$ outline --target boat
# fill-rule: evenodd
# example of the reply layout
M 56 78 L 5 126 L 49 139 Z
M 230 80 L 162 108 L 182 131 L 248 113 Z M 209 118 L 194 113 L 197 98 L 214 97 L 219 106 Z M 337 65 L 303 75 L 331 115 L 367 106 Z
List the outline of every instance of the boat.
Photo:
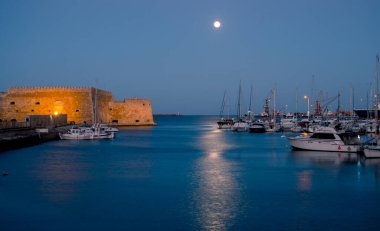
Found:
M 232 127 L 232 131 L 239 132 L 244 132 L 248 131 L 249 127 L 249 124 L 245 121 L 241 115 L 241 96 L 242 92 L 241 85 L 241 80 L 240 82 L 239 89 L 238 104 L 237 119 L 238 117 L 237 123 L 236 121 Z
M 108 125 L 99 123 L 96 123 L 91 127 L 95 129 L 96 128 L 101 128 L 106 132 L 112 132 L 116 133 L 119 132 L 119 129 Z
M 310 135 L 306 136 L 302 135 L 294 137 L 287 137 L 288 140 L 293 149 L 298 150 L 324 151 L 337 152 L 348 152 L 355 153 L 359 151 L 361 146 L 360 137 L 356 133 L 348 132 L 337 132 L 334 128 L 330 127 L 321 127 Z
M 266 132 L 266 128 L 265 123 L 258 121 L 256 122 L 254 122 L 250 124 L 249 128 L 249 132 L 252 133 L 264 133 Z
M 295 127 L 297 123 L 297 122 L 296 118 L 281 118 L 280 124 L 282 129 L 285 131 L 291 131 L 291 129 Z
M 380 158 L 380 146 L 376 145 L 378 146 L 366 146 L 363 150 L 364 156 L 367 158 Z
M 59 133 L 59 135 L 60 139 L 65 140 L 84 140 L 103 139 L 110 139 L 114 138 L 114 132 L 110 132 L 105 130 L 105 128 L 97 127 L 98 128 L 74 126 L 73 127 L 68 130 L 68 131 L 63 133 Z
M 71 128 L 66 132 L 62 133 L 60 131 L 59 135 L 60 139 L 65 140 L 88 140 L 93 139 L 93 132 L 90 130 L 86 128 L 75 126 Z
M 217 122 L 218 128 L 221 129 L 229 129 L 233 126 L 235 122 L 233 118 L 229 119 L 222 118 L 218 121 Z
M 227 118 L 224 118 L 223 115 L 225 115 L 225 110 L 227 106 L 228 108 L 227 95 L 227 91 L 225 91 L 224 94 L 222 103 L 221 108 L 219 115 L 220 116 L 220 120 L 217 121 L 218 128 L 221 129 L 231 129 L 235 122 L 233 118 L 230 118 L 229 113 L 227 108 L 227 112 L 228 112 Z
M 236 121 L 232 127 L 232 130 L 238 132 L 245 132 L 249 130 L 249 125 L 246 121 L 240 120 L 237 123 Z

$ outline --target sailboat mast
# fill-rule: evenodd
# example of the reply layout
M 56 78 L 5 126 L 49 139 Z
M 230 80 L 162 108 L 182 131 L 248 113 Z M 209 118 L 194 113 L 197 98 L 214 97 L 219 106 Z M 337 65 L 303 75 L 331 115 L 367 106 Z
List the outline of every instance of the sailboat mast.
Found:
M 273 110 L 273 116 L 274 124 L 276 124 L 276 86 L 273 91 L 273 100 L 274 98 L 273 103 L 274 103 Z
M 252 115 L 251 117 L 252 111 L 252 106 L 251 108 L 252 104 L 252 96 L 253 88 L 251 84 L 250 89 L 250 96 L 249 107 L 248 111 L 249 115 L 249 119 L 251 122 L 252 119 Z
M 337 119 L 339 122 L 340 118 L 340 92 L 338 92 L 338 102 L 337 115 Z
M 298 87 L 296 87 L 296 113 L 295 111 L 296 115 L 296 118 L 298 118 Z
M 222 117 L 224 112 L 225 105 L 226 95 L 226 91 L 225 89 L 222 102 L 220 111 L 219 116 Z
M 378 104 L 379 106 L 378 97 L 378 76 L 379 78 L 378 74 L 379 58 L 379 54 L 377 54 L 376 57 L 376 68 L 375 72 L 376 70 L 375 76 L 376 74 L 375 83 L 375 119 L 377 123 L 378 120 Z
M 241 80 L 239 86 L 238 102 L 238 110 L 237 114 L 238 112 L 237 120 L 240 120 L 241 114 Z

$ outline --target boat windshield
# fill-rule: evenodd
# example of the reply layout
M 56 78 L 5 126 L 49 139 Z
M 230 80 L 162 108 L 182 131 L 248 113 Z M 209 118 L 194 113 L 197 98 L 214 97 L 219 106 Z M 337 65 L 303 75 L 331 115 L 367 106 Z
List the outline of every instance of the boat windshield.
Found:
M 328 133 L 314 133 L 314 134 L 310 136 L 310 138 L 323 139 L 335 140 L 335 138 L 334 134 Z
M 338 134 L 338 135 L 346 145 L 357 145 L 361 143 L 359 138 L 357 134 L 353 133 L 340 133 L 342 134 Z

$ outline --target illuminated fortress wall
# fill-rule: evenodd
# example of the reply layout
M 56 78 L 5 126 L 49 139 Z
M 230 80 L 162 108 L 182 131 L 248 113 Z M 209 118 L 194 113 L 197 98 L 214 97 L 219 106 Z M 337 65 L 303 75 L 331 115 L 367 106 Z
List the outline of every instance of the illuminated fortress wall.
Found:
M 95 119 L 99 122 L 106 123 L 111 123 L 119 125 L 154 125 L 151 105 L 151 101 L 142 99 L 127 99 L 121 102 L 116 102 L 111 92 L 89 87 L 78 88 L 62 87 L 19 87 L 17 88 L 10 88 L 8 92 L 0 93 L 0 121 L 7 121 L 15 120 L 22 123 L 27 115 L 44 115 L 67 114 L 67 121 L 70 122 L 72 121 L 78 124 L 85 122 L 89 124 L 94 123 Z

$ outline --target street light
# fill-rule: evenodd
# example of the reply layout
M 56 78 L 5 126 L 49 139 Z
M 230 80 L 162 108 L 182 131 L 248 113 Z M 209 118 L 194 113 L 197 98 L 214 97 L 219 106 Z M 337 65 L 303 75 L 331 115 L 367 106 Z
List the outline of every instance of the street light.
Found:
M 309 97 L 305 95 L 304 98 L 305 99 L 307 99 L 308 106 L 307 107 L 307 111 L 308 121 L 310 118 L 310 104 Z

